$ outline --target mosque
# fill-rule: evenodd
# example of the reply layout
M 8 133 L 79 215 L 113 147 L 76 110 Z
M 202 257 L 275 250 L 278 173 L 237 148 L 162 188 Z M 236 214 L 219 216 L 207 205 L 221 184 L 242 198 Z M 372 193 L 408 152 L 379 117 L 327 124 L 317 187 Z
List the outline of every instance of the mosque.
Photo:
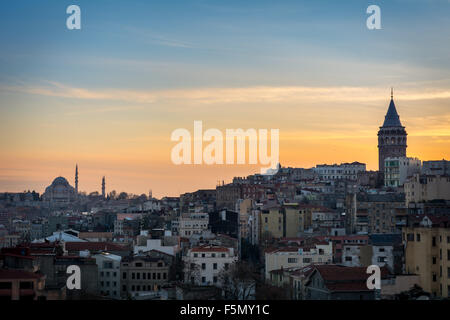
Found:
M 75 175 L 75 187 L 72 187 L 67 180 L 67 179 L 61 176 L 54 179 L 51 185 L 46 188 L 44 193 L 42 196 L 43 201 L 49 202 L 55 205 L 64 205 L 69 203 L 74 202 L 78 199 L 78 167 L 76 164 Z M 105 197 L 105 176 L 102 179 L 102 196 Z

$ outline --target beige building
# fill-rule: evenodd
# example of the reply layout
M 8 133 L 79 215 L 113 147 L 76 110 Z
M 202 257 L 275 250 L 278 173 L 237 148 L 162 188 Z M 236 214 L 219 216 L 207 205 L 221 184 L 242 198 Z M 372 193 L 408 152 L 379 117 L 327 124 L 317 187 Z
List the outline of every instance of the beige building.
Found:
M 420 202 L 433 200 L 438 199 L 450 200 L 450 176 L 442 175 L 423 175 L 415 174 L 406 181 L 404 185 L 404 190 L 406 198 L 405 200 L 407 205 L 412 202 Z
M 403 239 L 405 246 L 405 264 L 406 272 L 410 274 L 418 274 L 420 278 L 421 287 L 426 291 L 438 297 L 450 297 L 450 221 L 449 217 L 443 216 L 424 215 L 411 220 L 410 225 L 403 229 Z
M 274 238 L 291 237 L 293 238 L 298 237 L 307 229 L 311 227 L 312 213 L 320 211 L 320 207 L 310 205 L 295 203 L 287 203 L 282 206 L 275 206 L 263 209 L 261 212 L 260 222 L 261 228 L 261 236 L 265 233 L 269 234 Z
M 332 263 L 333 255 L 332 242 L 322 242 L 311 245 L 305 246 L 295 246 L 272 248 L 265 251 L 265 274 L 266 280 L 271 280 L 271 271 L 282 269 L 295 268 L 301 268 L 313 264 L 327 264 Z
M 201 234 L 203 231 L 208 230 L 209 222 L 209 217 L 208 213 L 183 213 L 178 220 L 178 232 L 181 237 L 189 237 L 196 234 Z

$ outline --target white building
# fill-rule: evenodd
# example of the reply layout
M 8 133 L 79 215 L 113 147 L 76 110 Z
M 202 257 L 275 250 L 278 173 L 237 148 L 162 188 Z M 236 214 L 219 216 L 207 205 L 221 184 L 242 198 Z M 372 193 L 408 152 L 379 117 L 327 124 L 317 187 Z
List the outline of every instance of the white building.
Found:
M 121 256 L 116 255 L 107 253 L 100 253 L 92 256 L 96 261 L 98 268 L 98 272 L 99 290 L 102 295 L 107 296 L 114 299 L 120 299 L 120 268 Z
M 358 173 L 366 171 L 366 164 L 358 162 L 348 163 L 334 164 L 330 165 L 324 164 L 317 165 L 313 169 L 318 175 L 320 180 L 325 181 L 343 180 L 347 180 L 356 181 Z
M 299 247 L 295 246 L 291 247 L 283 247 L 267 250 L 265 254 L 265 274 L 266 280 L 270 280 L 270 272 L 274 270 L 293 268 L 301 268 L 311 264 L 325 264 L 332 263 L 333 253 L 332 246 L 332 242 L 322 242 L 314 245 Z
M 186 255 L 183 259 L 185 264 L 185 283 L 192 283 L 198 285 L 220 285 L 221 278 L 220 273 L 225 270 L 228 270 L 229 267 L 238 260 L 233 248 L 229 248 L 218 246 L 200 246 L 189 249 Z
M 178 232 L 180 236 L 184 237 L 188 237 L 194 234 L 201 234 L 203 231 L 208 229 L 209 223 L 209 215 L 206 213 L 191 213 L 189 214 L 183 214 L 179 217 L 178 221 Z
M 384 166 L 385 170 L 384 175 L 385 186 L 394 187 L 403 186 L 403 185 L 408 177 L 421 172 L 421 162 L 418 158 L 402 157 L 389 157 L 384 160 Z

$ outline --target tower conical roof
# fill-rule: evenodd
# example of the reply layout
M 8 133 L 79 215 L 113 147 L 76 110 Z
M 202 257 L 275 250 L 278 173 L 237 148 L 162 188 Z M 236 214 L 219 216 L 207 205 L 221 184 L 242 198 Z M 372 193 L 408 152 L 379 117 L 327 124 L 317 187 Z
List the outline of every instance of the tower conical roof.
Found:
M 401 127 L 402 125 L 394 103 L 393 98 L 391 98 L 391 99 L 385 119 L 383 125 L 383 127 Z

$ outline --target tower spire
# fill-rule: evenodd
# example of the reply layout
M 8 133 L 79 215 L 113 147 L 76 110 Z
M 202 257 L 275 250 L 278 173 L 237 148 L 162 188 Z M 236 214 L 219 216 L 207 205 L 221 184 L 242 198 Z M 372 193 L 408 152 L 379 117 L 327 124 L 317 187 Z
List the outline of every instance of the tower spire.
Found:
M 393 98 L 393 87 L 391 87 L 391 101 Z

